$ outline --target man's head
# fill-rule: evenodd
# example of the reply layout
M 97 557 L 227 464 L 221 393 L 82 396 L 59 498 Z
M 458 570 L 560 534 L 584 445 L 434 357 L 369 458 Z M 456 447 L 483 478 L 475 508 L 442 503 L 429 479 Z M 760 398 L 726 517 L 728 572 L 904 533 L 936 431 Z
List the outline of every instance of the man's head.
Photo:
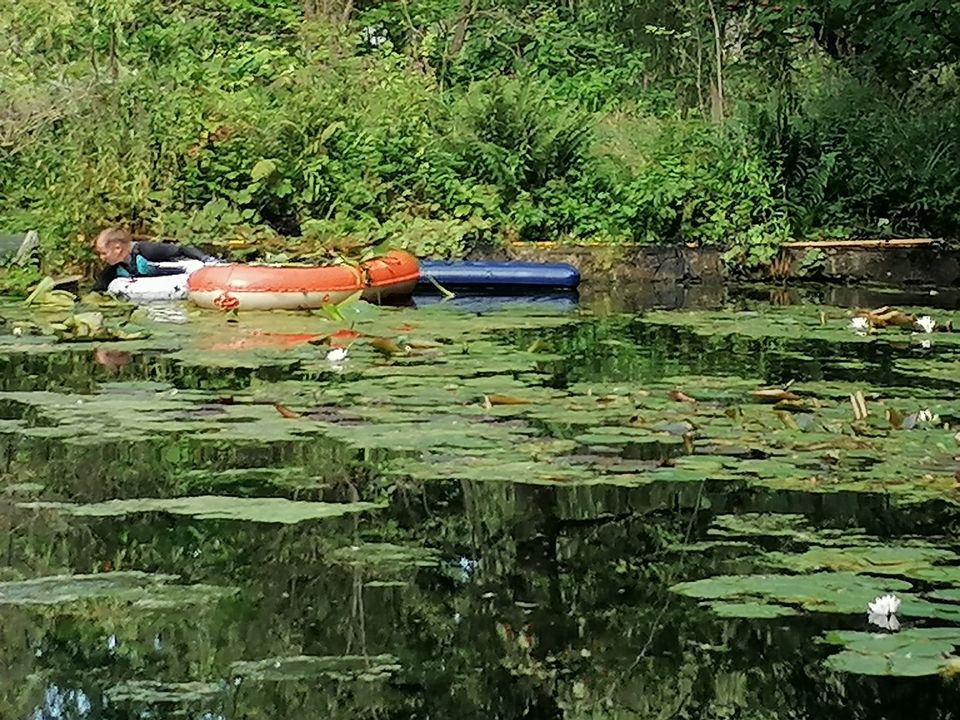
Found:
M 94 246 L 95 250 L 101 261 L 108 265 L 115 265 L 123 261 L 129 256 L 133 241 L 129 232 L 121 229 L 111 228 L 101 232 L 96 239 Z

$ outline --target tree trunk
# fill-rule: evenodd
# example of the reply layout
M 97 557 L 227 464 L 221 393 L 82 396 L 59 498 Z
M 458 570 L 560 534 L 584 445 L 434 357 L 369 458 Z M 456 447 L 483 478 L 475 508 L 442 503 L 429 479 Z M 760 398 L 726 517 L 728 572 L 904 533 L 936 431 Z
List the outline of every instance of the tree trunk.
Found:
M 343 25 L 350 21 L 354 8 L 354 0 L 303 0 L 303 10 L 305 19 L 312 20 L 322 18 L 338 25 Z
M 458 55 L 464 44 L 469 26 L 477 10 L 479 0 L 461 0 L 460 8 L 460 12 L 453 38 L 449 47 L 448 58 L 452 59 Z
M 117 81 L 119 74 L 119 65 L 117 51 L 117 32 L 115 27 L 111 27 L 109 38 L 109 58 L 111 75 L 113 80 Z
M 713 0 L 707 0 L 714 32 L 715 60 L 715 81 L 711 87 L 711 106 L 713 119 L 718 122 L 723 120 L 724 114 L 723 60 L 723 40 L 720 26 Z

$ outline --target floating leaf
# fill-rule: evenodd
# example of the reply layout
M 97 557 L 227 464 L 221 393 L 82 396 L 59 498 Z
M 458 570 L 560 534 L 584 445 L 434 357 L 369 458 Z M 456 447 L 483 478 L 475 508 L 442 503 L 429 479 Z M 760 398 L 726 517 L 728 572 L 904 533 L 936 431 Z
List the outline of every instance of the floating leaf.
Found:
M 508 395 L 493 393 L 495 394 L 484 395 L 484 403 L 489 406 L 508 405 L 525 405 L 530 403 L 530 400 Z
M 369 340 L 369 343 L 377 352 L 386 357 L 391 357 L 404 354 L 403 350 L 394 340 L 383 337 L 378 337 Z
M 798 424 L 794 418 L 792 413 L 782 410 L 774 410 L 775 414 L 780 421 L 788 428 L 792 430 L 799 430 L 800 428 Z
M 783 401 L 790 401 L 799 400 L 801 397 L 788 390 L 782 389 L 763 389 L 752 392 L 752 397 L 756 400 L 763 403 L 769 403 L 774 404 Z
M 869 414 L 864 396 L 862 392 L 858 390 L 857 392 L 850 395 L 850 401 L 853 411 L 855 421 L 861 421 L 866 419 Z
M 869 601 L 873 600 L 880 591 L 896 591 L 899 595 L 911 588 L 910 582 L 885 577 L 882 581 L 847 572 L 815 573 L 805 575 L 733 575 L 717 576 L 696 581 L 681 583 L 672 587 L 672 591 L 692 597 L 717 600 L 754 598 L 764 602 L 799 606 L 812 611 L 844 613 L 864 613 Z M 907 613 L 906 606 L 902 612 Z
M 349 503 L 332 503 L 293 501 L 282 498 L 250 498 L 219 496 L 197 496 L 177 498 L 152 498 L 115 500 L 85 505 L 47 502 L 21 503 L 19 507 L 56 510 L 65 514 L 82 517 L 113 517 L 136 513 L 158 512 L 189 516 L 202 520 L 232 520 L 267 523 L 293 524 L 305 521 L 329 518 L 376 509 L 383 506 L 372 503 L 361 502 Z
M 419 567 L 433 567 L 439 565 L 439 553 L 433 549 L 420 547 L 412 547 L 383 543 L 364 543 L 362 544 L 340 548 L 332 552 L 330 557 L 334 562 L 355 565 L 383 566 L 401 568 L 414 566 Z
M 941 589 L 930 592 L 925 595 L 929 598 L 936 600 L 942 600 L 947 602 L 960 603 L 960 588 L 951 588 L 947 589 Z M 953 568 L 956 570 L 960 570 L 960 568 Z
M 385 654 L 369 656 L 303 656 L 268 658 L 263 660 L 234 662 L 230 667 L 232 675 L 254 681 L 278 682 L 325 678 L 341 681 L 364 681 L 368 682 L 388 679 L 402 669 L 396 657 Z
M 943 662 L 940 668 L 940 674 L 947 678 L 954 678 L 958 675 L 960 675 L 960 657 L 954 657 L 953 656 L 944 658 Z
M 946 671 L 949 666 L 948 657 L 960 643 L 960 630 L 953 628 L 910 628 L 895 634 L 880 634 L 850 631 L 828 632 L 824 639 L 827 643 L 845 646 L 843 651 L 828 658 L 825 664 L 836 670 L 858 674 L 912 677 L 937 674 Z
M 55 606 L 93 600 L 112 600 L 146 608 L 169 608 L 213 601 L 236 592 L 232 588 L 204 585 L 177 585 L 172 584 L 178 577 L 174 575 L 151 574 L 135 571 L 126 571 L 87 575 L 64 575 L 48 576 L 26 580 L 0 583 L 0 605 L 32 605 Z
M 37 298 L 50 291 L 55 287 L 55 284 L 52 277 L 45 276 L 32 290 L 25 299 L 23 304 L 28 306 L 32 304 Z
M 75 303 L 77 298 L 73 294 L 63 290 L 55 290 L 57 282 L 51 277 L 45 276 L 30 293 L 22 303 L 26 306 L 30 306 L 34 304 L 57 307 L 72 307 Z
M 891 325 L 902 327 L 908 327 L 913 326 L 916 320 L 915 316 L 904 313 L 896 309 L 885 306 L 871 311 L 861 311 L 856 313 L 856 317 L 864 317 L 869 321 L 870 325 L 876 328 L 883 328 Z
M 825 569 L 861 572 L 912 577 L 912 573 L 920 569 L 926 569 L 939 562 L 957 561 L 958 556 L 951 551 L 940 548 L 917 546 L 864 545 L 849 547 L 813 547 L 800 554 L 788 553 L 771 553 L 765 556 L 768 561 L 779 566 L 800 572 Z
M 79 342 L 113 340 L 138 340 L 149 337 L 149 333 L 141 328 L 128 324 L 107 323 L 104 314 L 98 311 L 77 313 L 67 317 L 63 322 L 53 326 L 59 341 L 64 342 Z
M 173 705 L 209 701 L 223 694 L 224 690 L 220 684 L 199 682 L 167 683 L 152 681 L 127 681 L 105 690 L 104 695 L 111 703 L 141 703 L 149 705 L 168 704 Z
M 812 527 L 806 517 L 800 514 L 774 513 L 759 514 L 755 513 L 746 513 L 738 515 L 720 515 L 715 517 L 708 534 L 719 537 L 759 537 L 786 538 L 799 542 L 826 545 L 840 544 L 847 545 L 865 541 L 862 529 L 829 529 Z
M 274 406 L 275 408 L 281 416 L 287 419 L 297 419 L 302 417 L 302 414 L 294 411 L 279 403 L 275 403 Z
M 760 602 L 746 601 L 735 603 L 713 603 L 710 607 L 714 613 L 721 617 L 753 619 L 768 619 L 793 616 L 798 614 L 794 609 L 780 605 L 773 605 Z
M 843 651 L 828 658 L 825 662 L 828 667 L 835 670 L 863 675 L 913 677 L 938 674 L 944 666 L 944 658 L 939 655 L 892 654 L 890 655 L 866 654 L 848 651 Z

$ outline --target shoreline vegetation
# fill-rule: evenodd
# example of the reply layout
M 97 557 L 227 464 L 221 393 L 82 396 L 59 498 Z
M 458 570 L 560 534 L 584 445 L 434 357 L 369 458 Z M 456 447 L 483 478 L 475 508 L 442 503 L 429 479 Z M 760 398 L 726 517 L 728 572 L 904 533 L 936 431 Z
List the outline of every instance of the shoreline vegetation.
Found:
M 562 3 L 521 0 L 237 0 L 217 4 L 202 0 L 21 0 L 0 10 L 0 32 L 9 40 L 0 55 L 0 235 L 36 230 L 42 239 L 36 261 L 3 269 L 0 287 L 16 292 L 48 273 L 89 273 L 94 263 L 88 242 L 103 226 L 122 225 L 144 235 L 173 237 L 239 260 L 319 260 L 379 245 L 409 248 L 421 256 L 456 258 L 478 248 L 541 240 L 608 245 L 684 245 L 725 248 L 726 263 L 747 269 L 767 265 L 788 242 L 945 238 L 951 246 L 960 220 L 960 108 L 957 77 L 959 6 L 944 2 L 906 2 L 869 10 L 865 0 L 798 2 L 571 0 Z

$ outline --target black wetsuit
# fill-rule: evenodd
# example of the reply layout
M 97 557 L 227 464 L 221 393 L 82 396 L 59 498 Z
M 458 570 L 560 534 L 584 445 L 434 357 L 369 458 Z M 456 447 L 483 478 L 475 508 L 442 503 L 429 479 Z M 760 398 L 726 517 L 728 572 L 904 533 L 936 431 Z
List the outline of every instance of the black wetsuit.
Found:
M 126 261 L 105 268 L 99 275 L 93 288 L 97 292 L 106 291 L 111 281 L 118 277 L 137 277 L 179 274 L 182 270 L 175 268 L 161 268 L 151 264 L 158 262 L 167 262 L 182 259 L 194 259 L 209 262 L 211 257 L 194 247 L 175 244 L 139 241 L 133 243 L 129 257 Z

